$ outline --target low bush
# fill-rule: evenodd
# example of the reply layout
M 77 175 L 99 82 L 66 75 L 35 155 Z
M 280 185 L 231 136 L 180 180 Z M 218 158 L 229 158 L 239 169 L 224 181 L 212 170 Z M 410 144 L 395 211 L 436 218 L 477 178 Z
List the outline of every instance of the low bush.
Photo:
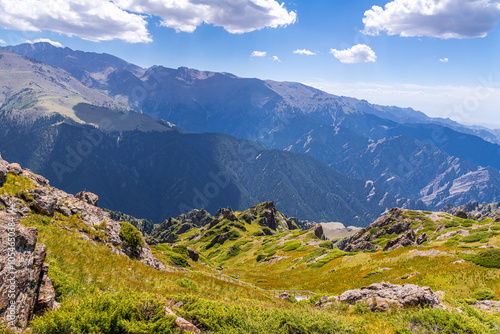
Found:
M 138 248 L 143 246 L 144 244 L 141 233 L 131 224 L 126 222 L 121 222 L 120 225 L 121 225 L 121 229 L 119 235 L 120 239 L 127 245 L 131 247 Z
M 478 242 L 485 239 L 489 239 L 491 236 L 490 232 L 487 232 L 483 231 L 481 232 L 476 232 L 462 238 L 461 241 L 467 243 Z
M 152 296 L 142 293 L 99 293 L 90 294 L 82 299 L 64 303 L 59 310 L 45 314 L 43 317 L 34 319 L 30 325 L 34 333 L 126 333 L 139 333 L 143 334 L 150 333 L 165 333 L 170 331 L 176 318 L 164 313 L 165 303 Z
M 471 261 L 476 264 L 484 267 L 491 268 L 500 268 L 500 249 L 487 249 L 481 251 L 476 255 L 471 258 Z
M 301 242 L 300 240 L 293 240 L 285 242 L 283 249 L 283 251 L 288 252 L 286 251 L 291 251 L 295 250 L 300 247 L 302 243 Z
M 321 243 L 320 242 L 319 247 L 330 249 L 333 249 L 333 245 L 331 241 L 326 241 Z

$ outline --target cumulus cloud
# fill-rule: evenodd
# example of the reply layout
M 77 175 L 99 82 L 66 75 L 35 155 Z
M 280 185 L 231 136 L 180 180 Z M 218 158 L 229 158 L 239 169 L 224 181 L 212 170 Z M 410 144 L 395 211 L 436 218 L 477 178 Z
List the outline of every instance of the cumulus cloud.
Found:
M 26 31 L 40 31 L 47 30 L 92 41 L 105 41 L 117 39 L 132 43 L 145 43 L 153 41 L 147 27 L 147 17 L 154 16 L 160 17 L 162 26 L 185 32 L 192 32 L 203 23 L 221 27 L 231 33 L 244 33 L 268 27 L 272 28 L 283 27 L 296 22 L 297 16 L 294 11 L 289 11 L 281 4 L 274 0 L 161 0 L 54 0 L 0 0 L 0 27 L 7 29 Z
M 267 27 L 275 28 L 295 23 L 297 19 L 297 14 L 293 11 L 289 11 L 281 4 L 274 0 L 239 0 L 235 1 L 227 0 L 169 0 L 165 1 L 151 0 L 113 0 L 122 8 L 137 13 L 150 14 L 158 16 L 162 18 L 162 25 L 183 32 L 193 32 L 197 27 L 203 23 L 210 24 L 215 26 L 222 27 L 230 33 L 243 33 L 261 29 Z
M 358 44 L 349 49 L 341 50 L 331 49 L 330 53 L 342 63 L 349 64 L 368 62 L 375 62 L 377 58 L 375 53 L 369 46 L 362 44 Z
M 48 43 L 54 46 L 62 48 L 64 46 L 60 43 L 49 39 L 42 38 L 40 38 L 33 41 L 27 40 L 26 41 L 26 42 L 31 44 L 36 43 Z
M 280 57 L 275 56 L 273 56 L 273 61 L 281 62 L 282 61 L 278 58 Z
M 77 36 L 83 39 L 93 41 L 104 41 L 118 39 L 133 43 L 142 42 L 148 42 L 152 40 L 147 29 L 147 22 L 143 16 L 128 12 L 118 7 L 115 3 L 105 0 L 49 0 L 45 1 L 33 0 L 0 0 L 0 26 L 7 29 L 27 31 L 37 31 L 48 30 L 71 36 Z
M 0 39 L 0 44 L 6 44 L 6 42 L 2 39 Z
M 440 58 L 439 61 L 445 63 L 446 63 L 450 60 L 447 58 Z
M 388 3 L 383 7 L 374 6 L 363 14 L 364 33 L 370 35 L 377 35 L 384 30 L 389 35 L 399 35 L 404 37 L 421 36 L 437 37 L 442 39 L 457 38 L 467 38 L 484 37 L 497 26 L 500 19 L 500 0 L 395 0 Z
M 263 51 L 253 51 L 251 55 L 251 57 L 265 57 L 267 54 L 267 52 Z
M 306 49 L 298 49 L 292 52 L 295 54 L 304 55 L 316 55 L 316 53 Z

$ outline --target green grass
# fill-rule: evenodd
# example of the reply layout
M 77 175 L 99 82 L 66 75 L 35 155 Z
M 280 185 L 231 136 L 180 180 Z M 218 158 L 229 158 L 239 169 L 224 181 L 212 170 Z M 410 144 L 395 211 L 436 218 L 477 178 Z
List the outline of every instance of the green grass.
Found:
M 285 242 L 283 249 L 283 251 L 287 252 L 292 251 L 297 249 L 301 246 L 302 242 L 298 240 L 293 240 Z

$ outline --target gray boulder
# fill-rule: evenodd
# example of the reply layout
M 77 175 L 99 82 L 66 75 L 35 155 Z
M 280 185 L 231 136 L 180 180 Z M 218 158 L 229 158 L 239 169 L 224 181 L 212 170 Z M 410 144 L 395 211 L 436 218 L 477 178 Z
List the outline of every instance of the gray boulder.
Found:
M 387 310 L 391 305 L 395 305 L 399 307 L 418 306 L 424 306 L 437 307 L 440 303 L 439 299 L 433 291 L 428 287 L 422 287 L 411 284 L 398 285 L 384 282 L 380 283 L 375 283 L 363 288 L 354 290 L 348 290 L 339 296 L 339 301 L 353 305 L 359 302 L 367 302 L 368 304 L 372 303 L 371 310 Z

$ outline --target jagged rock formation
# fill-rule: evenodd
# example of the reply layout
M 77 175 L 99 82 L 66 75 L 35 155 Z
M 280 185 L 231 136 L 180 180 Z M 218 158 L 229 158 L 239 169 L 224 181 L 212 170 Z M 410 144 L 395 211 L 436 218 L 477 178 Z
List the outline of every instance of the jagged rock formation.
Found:
M 120 223 L 111 218 L 109 213 L 95 206 L 97 203 L 97 195 L 86 192 L 78 193 L 83 200 L 49 185 L 49 181 L 43 177 L 34 173 L 27 169 L 22 169 L 18 168 L 10 169 L 9 173 L 13 174 L 29 183 L 29 189 L 24 189 L 20 194 L 0 195 L 0 203 L 5 207 L 5 211 L 22 218 L 29 217 L 33 211 L 51 217 L 57 214 L 61 214 L 66 217 L 75 216 L 90 229 L 96 231 L 100 229 L 105 231 L 105 236 L 101 237 L 97 234 L 93 235 L 94 241 L 105 243 L 116 253 L 124 255 L 139 260 L 147 265 L 159 270 L 164 270 L 165 268 L 161 261 L 153 257 L 151 250 L 147 246 L 143 247 L 130 247 L 121 239 L 120 235 L 121 227 Z M 9 165 L 0 157 L 0 166 L 6 166 L 9 171 Z M 82 228 L 81 233 L 84 238 L 90 239 Z
M 55 300 L 55 293 L 51 282 L 47 275 L 48 267 L 44 262 L 46 256 L 45 245 L 37 243 L 38 233 L 36 228 L 22 226 L 17 215 L 0 211 L 0 236 L 2 240 L 0 247 L 0 322 L 8 324 L 12 327 L 25 328 L 35 313 L 41 314 L 46 309 L 53 310 L 57 308 L 58 304 Z
M 151 234 L 151 238 L 146 239 L 151 244 L 162 243 L 175 243 L 179 234 L 185 233 L 194 228 L 205 226 L 215 220 L 205 209 L 198 210 L 197 208 L 185 214 L 182 214 L 175 218 L 170 217 L 169 219 L 164 221 L 162 224 L 155 226 Z
M 243 213 L 243 219 L 249 222 L 254 219 L 258 219 L 259 225 L 270 229 L 274 231 L 285 231 L 294 229 L 298 228 L 294 220 L 287 217 L 276 209 L 274 202 L 270 201 L 268 202 L 264 202 L 252 207 L 248 210 Z
M 398 208 L 392 208 L 387 215 L 380 217 L 367 227 L 360 230 L 350 237 L 343 240 L 338 245 L 339 249 L 349 252 L 358 250 L 363 251 L 369 251 L 382 248 L 381 246 L 372 242 L 387 235 L 397 235 L 397 237 L 388 241 L 383 248 L 383 251 L 392 250 L 402 247 L 412 246 L 421 244 L 427 240 L 427 236 L 425 232 L 417 236 L 417 231 L 411 228 L 411 220 L 407 217 L 406 210 Z
M 349 290 L 341 294 L 338 299 L 341 302 L 352 304 L 364 301 L 369 303 L 369 309 L 375 311 L 386 311 L 392 304 L 399 307 L 416 306 L 424 306 L 437 307 L 440 303 L 439 299 L 433 291 L 428 287 L 422 287 L 411 284 L 397 285 L 384 282 L 380 283 L 375 283 L 363 288 L 354 290 Z

